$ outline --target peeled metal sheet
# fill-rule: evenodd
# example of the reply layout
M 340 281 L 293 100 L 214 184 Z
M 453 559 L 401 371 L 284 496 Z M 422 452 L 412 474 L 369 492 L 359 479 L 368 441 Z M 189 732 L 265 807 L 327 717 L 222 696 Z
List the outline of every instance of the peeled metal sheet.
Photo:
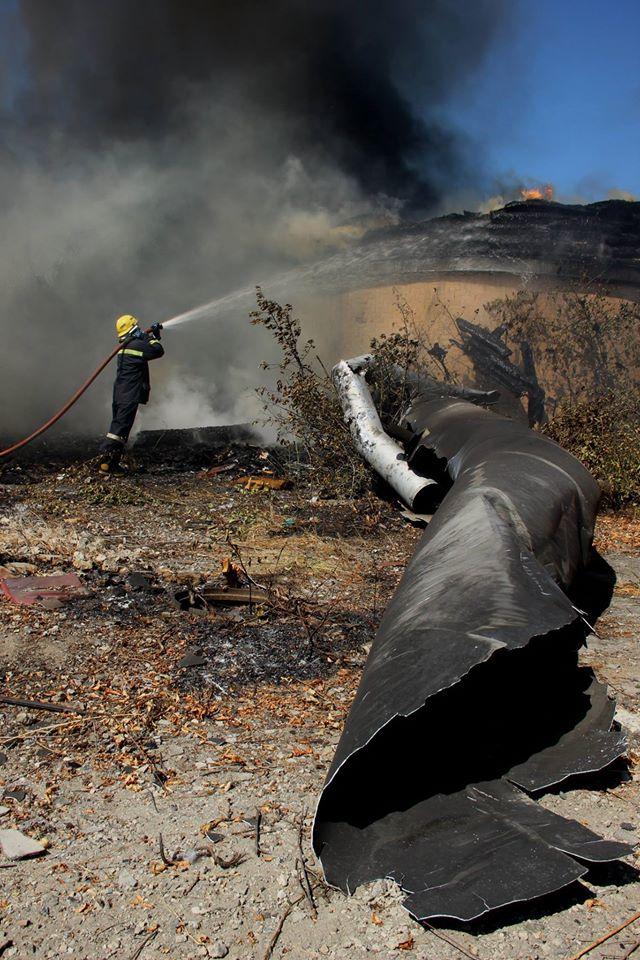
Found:
M 578 666 L 578 653 L 589 627 L 567 593 L 589 558 L 599 492 L 593 477 L 568 452 L 522 425 L 454 398 L 415 402 L 406 424 L 419 439 L 411 459 L 414 466 L 447 472 L 453 484 L 426 531 L 383 617 L 321 796 L 314 826 L 314 844 L 329 882 L 350 893 L 360 884 L 382 877 L 393 877 L 407 894 L 405 906 L 416 918 L 451 917 L 468 921 L 490 910 L 557 890 L 585 874 L 584 861 L 611 860 L 630 852 L 628 845 L 602 840 L 580 825 L 549 813 L 526 795 L 576 775 L 602 769 L 625 752 L 625 737 L 612 728 L 614 705 L 589 669 Z

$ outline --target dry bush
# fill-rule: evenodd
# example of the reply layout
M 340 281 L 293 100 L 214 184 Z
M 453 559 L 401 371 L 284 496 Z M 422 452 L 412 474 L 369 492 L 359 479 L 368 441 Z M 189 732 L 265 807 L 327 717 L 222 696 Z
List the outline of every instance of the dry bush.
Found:
M 316 478 L 327 493 L 357 497 L 368 486 L 368 473 L 361 459 L 355 451 L 329 372 L 318 355 L 313 339 L 302 340 L 301 320 L 294 316 L 292 306 L 267 299 L 259 286 L 256 291 L 257 309 L 250 314 L 252 324 L 264 326 L 273 336 L 281 350 L 281 360 L 276 364 L 261 363 L 262 369 L 278 371 L 273 388 L 262 386 L 257 391 L 263 402 L 267 422 L 274 426 L 281 444 L 295 443 L 314 469 Z
M 398 289 L 394 287 L 394 297 L 397 316 L 393 322 L 389 333 L 382 333 L 371 339 L 369 347 L 373 360 L 367 374 L 367 380 L 383 424 L 393 424 L 398 422 L 411 401 L 411 389 L 406 377 L 407 371 L 414 371 L 440 381 L 455 382 L 444 362 L 445 351 L 430 342 L 425 325 L 418 323 L 414 310 Z
M 606 393 L 599 396 L 574 402 L 566 401 L 559 404 L 553 417 L 542 429 L 543 433 L 553 439 L 579 459 L 594 475 L 602 489 L 604 505 L 616 509 L 640 504 L 640 398 L 636 389 L 635 393 Z
M 547 398 L 548 421 L 541 430 L 581 460 L 594 475 L 602 487 L 604 503 L 615 509 L 640 502 L 640 305 L 598 294 L 557 293 L 543 294 L 521 291 L 514 296 L 494 301 L 486 306 L 487 312 L 504 327 L 506 339 L 516 346 L 528 341 L 533 350 L 536 366 L 555 395 Z
M 274 387 L 260 387 L 257 391 L 263 402 L 267 422 L 276 428 L 279 443 L 286 444 L 293 442 L 302 449 L 324 491 L 331 494 L 357 496 L 369 487 L 370 473 L 355 448 L 328 370 L 319 356 L 313 339 L 303 340 L 301 324 L 290 304 L 282 305 L 265 297 L 261 289 L 257 288 L 257 309 L 251 313 L 251 322 L 265 327 L 273 336 L 281 350 L 281 360 L 276 364 L 262 363 L 262 368 L 277 371 Z M 426 352 L 428 348 L 418 335 L 415 318 L 408 304 L 397 294 L 396 303 L 400 316 L 399 324 L 370 342 L 370 349 L 375 358 L 367 376 L 376 405 L 384 422 L 395 421 L 409 403 L 409 388 L 403 377 L 397 378 L 397 368 L 428 368 L 433 364 Z

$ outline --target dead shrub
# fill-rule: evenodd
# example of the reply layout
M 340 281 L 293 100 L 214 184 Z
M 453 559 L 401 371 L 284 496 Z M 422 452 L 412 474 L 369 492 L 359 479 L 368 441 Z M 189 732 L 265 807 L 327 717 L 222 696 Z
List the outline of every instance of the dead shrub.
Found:
M 293 313 L 292 305 L 269 300 L 258 286 L 256 291 L 257 309 L 250 314 L 251 323 L 265 327 L 273 336 L 281 351 L 281 358 L 277 364 L 261 363 L 262 369 L 277 371 L 274 387 L 261 386 L 257 391 L 263 403 L 266 422 L 276 428 L 278 441 L 282 444 L 294 443 L 301 448 L 326 493 L 357 497 L 368 485 L 368 474 L 362 460 L 355 452 L 329 372 L 318 355 L 313 339 L 303 340 L 301 322 Z
M 302 326 L 291 305 L 269 300 L 258 286 L 256 293 L 257 309 L 250 314 L 251 323 L 264 326 L 273 336 L 281 350 L 281 358 L 277 364 L 262 363 L 262 369 L 276 371 L 275 385 L 257 388 L 265 411 L 265 421 L 275 427 L 279 443 L 286 444 L 294 443 L 302 449 L 325 493 L 357 497 L 369 487 L 370 472 L 355 449 L 329 371 L 318 354 L 313 339 L 302 339 Z M 402 370 L 430 367 L 429 357 L 425 355 L 425 345 L 418 335 L 414 315 L 406 303 L 397 295 L 396 303 L 400 316 L 399 324 L 370 342 L 370 349 L 375 357 L 367 377 L 383 422 L 395 421 L 409 402 L 408 385 L 402 376 L 398 379 L 398 367 Z
M 557 442 L 580 460 L 594 475 L 603 490 L 603 505 L 616 509 L 640 504 L 640 399 L 637 391 L 630 393 L 608 393 L 574 402 L 564 401 L 559 404 L 552 419 L 542 428 L 542 432 Z
M 614 509 L 640 503 L 640 305 L 597 293 L 543 293 L 520 291 L 516 295 L 494 301 L 485 307 L 490 316 L 503 326 L 506 341 L 517 348 L 528 342 L 533 352 L 537 368 L 547 387 L 546 411 L 549 418 L 541 430 L 576 456 L 594 475 L 602 487 L 604 504 Z

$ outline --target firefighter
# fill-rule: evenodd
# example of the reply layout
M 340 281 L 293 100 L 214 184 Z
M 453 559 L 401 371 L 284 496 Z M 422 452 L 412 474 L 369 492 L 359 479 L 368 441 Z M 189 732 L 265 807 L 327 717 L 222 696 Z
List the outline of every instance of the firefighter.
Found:
M 120 475 L 126 472 L 120 465 L 123 451 L 134 422 L 139 404 L 147 404 L 150 393 L 150 384 L 148 362 L 163 356 L 164 350 L 160 342 L 161 324 L 153 324 L 149 332 L 141 331 L 136 318 L 130 315 L 123 315 L 116 322 L 116 331 L 119 340 L 123 345 L 117 356 L 117 372 L 113 390 L 112 419 L 109 430 L 100 448 L 102 455 L 99 467 L 101 472 Z

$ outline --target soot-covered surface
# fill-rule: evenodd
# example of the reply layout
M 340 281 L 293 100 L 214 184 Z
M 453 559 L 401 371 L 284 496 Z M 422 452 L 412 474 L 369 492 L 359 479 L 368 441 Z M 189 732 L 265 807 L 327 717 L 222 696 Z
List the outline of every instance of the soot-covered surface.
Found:
M 313 284 L 330 289 L 352 289 L 364 286 L 419 282 L 449 274 L 516 276 L 520 278 L 547 278 L 554 286 L 589 287 L 594 283 L 635 300 L 640 299 L 640 203 L 617 200 L 571 205 L 543 200 L 514 202 L 487 214 L 463 212 L 412 223 L 405 221 L 394 227 L 371 231 L 357 247 L 336 255 L 309 272 Z
M 489 910 L 555 891 L 584 875 L 586 862 L 609 861 L 630 852 L 625 844 L 603 840 L 581 825 L 549 813 L 526 795 L 583 773 L 599 771 L 624 753 L 626 739 L 612 727 L 614 704 L 588 668 L 579 668 L 577 654 L 589 628 L 567 594 L 589 561 L 599 490 L 591 475 L 569 453 L 524 426 L 455 398 L 415 403 L 406 423 L 419 440 L 411 458 L 415 466 L 446 468 L 454 483 L 425 533 L 384 616 L 320 798 L 313 841 L 329 882 L 347 891 L 382 876 L 396 879 L 407 895 L 405 905 L 416 918 L 449 917 L 470 921 Z

